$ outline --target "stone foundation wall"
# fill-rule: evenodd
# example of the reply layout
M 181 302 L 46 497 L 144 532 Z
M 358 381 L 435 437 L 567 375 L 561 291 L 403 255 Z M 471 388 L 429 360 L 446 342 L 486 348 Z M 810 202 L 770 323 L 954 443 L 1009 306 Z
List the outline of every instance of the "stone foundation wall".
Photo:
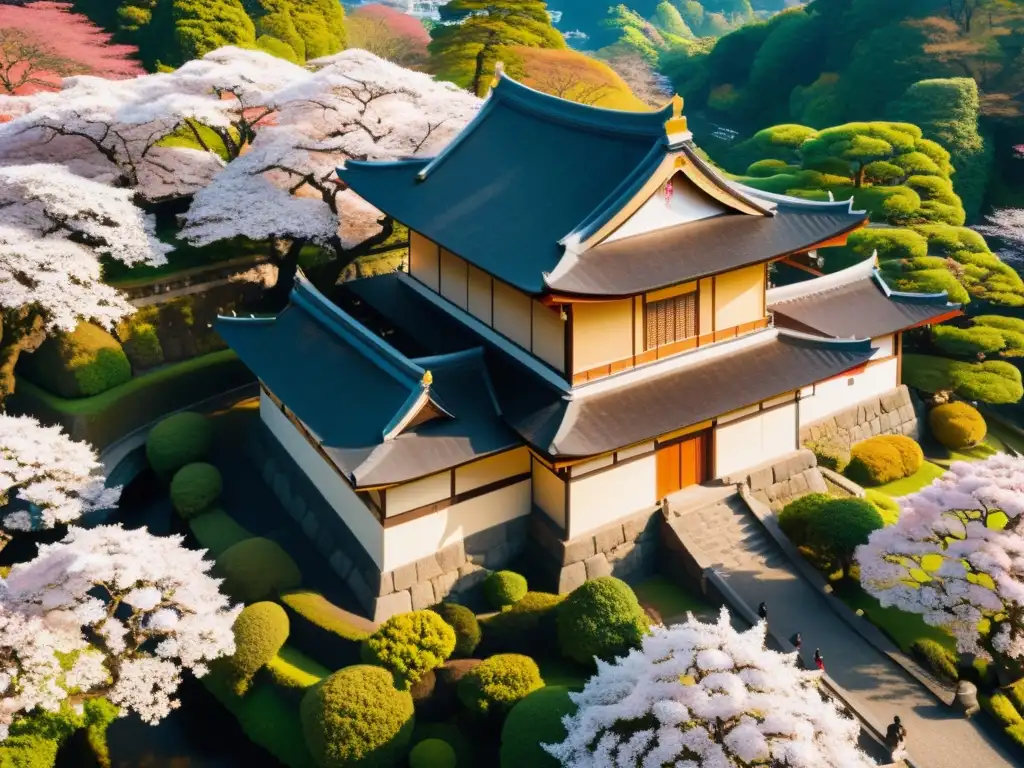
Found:
M 907 387 L 902 385 L 885 394 L 859 402 L 822 420 L 800 428 L 800 444 L 821 440 L 831 442 L 848 451 L 852 444 L 880 434 L 901 434 L 920 441 L 923 412 L 923 406 L 914 402 Z
M 560 594 L 571 591 L 588 579 L 611 575 L 626 580 L 639 580 L 654 573 L 659 545 L 659 521 L 664 517 L 660 506 L 655 506 L 569 541 L 562 541 L 559 536 L 545 521 L 543 513 L 538 512 L 531 516 L 530 535 L 538 556 L 545 560 L 549 567 L 543 569 L 550 584 L 549 588 Z
M 748 486 L 753 496 L 777 512 L 792 500 L 809 493 L 828 493 L 828 486 L 817 465 L 815 456 L 810 450 L 802 449 L 795 452 L 721 479 L 727 484 L 743 484 Z

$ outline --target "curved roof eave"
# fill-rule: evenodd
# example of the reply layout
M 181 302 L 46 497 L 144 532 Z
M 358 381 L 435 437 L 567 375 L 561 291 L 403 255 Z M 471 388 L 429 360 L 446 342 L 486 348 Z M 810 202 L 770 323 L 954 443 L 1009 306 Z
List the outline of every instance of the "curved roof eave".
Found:
M 846 200 L 834 201 L 819 201 L 763 191 L 734 181 L 724 180 L 726 185 L 743 194 L 795 208 L 816 209 L 827 209 L 846 210 L 849 214 L 862 215 L 867 215 L 867 210 L 853 210 L 854 199 L 852 196 Z

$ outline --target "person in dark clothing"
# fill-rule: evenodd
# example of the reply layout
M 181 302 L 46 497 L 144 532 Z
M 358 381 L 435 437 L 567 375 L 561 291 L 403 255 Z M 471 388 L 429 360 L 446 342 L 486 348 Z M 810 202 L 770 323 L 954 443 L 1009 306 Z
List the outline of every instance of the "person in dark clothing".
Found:
M 768 615 L 768 611 L 766 602 L 761 602 L 758 608 L 758 615 L 761 620 L 767 621 Z
M 817 669 L 823 672 L 825 671 L 825 666 L 823 658 L 821 654 L 820 649 L 816 649 L 814 655 L 814 662 Z
M 902 724 L 899 716 L 895 716 L 893 722 L 888 726 L 885 737 L 886 745 L 890 751 L 893 762 L 902 759 L 904 751 L 904 747 L 907 735 L 907 731 Z
M 797 631 L 792 637 L 790 641 L 795 648 L 798 652 L 801 650 L 802 645 L 802 641 L 801 634 Z

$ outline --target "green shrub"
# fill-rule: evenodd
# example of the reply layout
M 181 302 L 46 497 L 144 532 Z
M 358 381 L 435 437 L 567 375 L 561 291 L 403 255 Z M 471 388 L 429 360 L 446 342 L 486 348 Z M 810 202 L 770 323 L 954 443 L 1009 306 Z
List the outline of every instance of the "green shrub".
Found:
M 549 647 L 557 642 L 556 608 L 564 602 L 566 596 L 540 592 L 527 592 L 520 601 L 482 622 L 484 641 L 489 651 L 518 652 L 531 654 Z
M 867 543 L 868 538 L 873 531 L 881 529 L 884 525 L 881 515 L 873 504 L 865 499 L 855 498 L 834 498 L 823 506 L 819 514 L 811 520 L 808 533 L 811 545 L 823 553 L 835 558 L 841 565 L 844 577 L 848 576 L 854 560 L 854 554 L 857 547 Z
M 167 417 L 159 422 L 149 433 L 146 443 L 146 455 L 150 465 L 158 476 L 169 478 L 176 472 L 187 464 L 199 462 L 206 458 L 212 446 L 213 438 L 212 426 L 204 415 L 193 412 L 185 411 Z
M 502 715 L 525 696 L 545 685 L 536 662 L 528 656 L 517 654 L 498 654 L 483 661 L 464 675 L 458 684 L 458 696 L 463 705 L 472 712 L 481 715 L 493 714 Z
M 275 685 L 287 689 L 302 691 L 319 682 L 330 675 L 332 671 L 295 649 L 285 644 L 278 652 L 266 665 L 266 669 Z
M 457 764 L 456 753 L 452 746 L 443 740 L 435 738 L 428 738 L 415 745 L 409 756 L 409 768 L 455 768 Z
M 879 262 L 907 259 L 926 256 L 928 252 L 928 242 L 925 236 L 911 229 L 864 228 L 853 232 L 849 235 L 846 247 L 852 249 L 863 260 L 869 258 L 877 250 Z
M 904 477 L 909 477 L 920 469 L 924 461 L 924 454 L 919 444 L 910 437 L 903 435 L 885 434 L 873 438 L 891 446 L 897 450 L 901 457 L 903 467 Z
M 360 644 L 369 637 L 372 631 L 372 624 L 362 617 L 350 613 L 333 604 L 319 593 L 307 590 L 297 590 L 284 593 L 279 597 L 291 617 L 292 631 L 290 643 L 333 670 L 360 662 Z
M 1000 693 L 994 693 L 990 698 L 990 708 L 993 714 L 1000 722 L 1003 726 L 1019 726 L 1024 725 L 1024 718 L 1017 710 L 1009 699 L 1004 695 Z
M 576 706 L 569 698 L 569 688 L 562 686 L 547 686 L 528 695 L 513 707 L 506 718 L 501 735 L 500 768 L 519 768 L 524 765 L 533 768 L 556 768 L 561 764 L 539 745 L 561 743 L 567 735 L 561 719 L 575 712 Z
M 252 534 L 242 527 L 231 517 L 221 509 L 213 509 L 192 518 L 189 522 L 190 529 L 201 547 L 206 549 L 212 558 L 217 558 L 225 551 L 235 544 L 252 537 Z
M 53 394 L 71 399 L 88 397 L 99 394 L 128 381 L 131 377 L 131 366 L 119 342 L 105 330 L 93 324 L 82 322 L 70 334 L 58 333 L 46 339 L 36 351 L 21 357 L 18 368 L 27 378 Z
M 517 602 L 527 593 L 527 581 L 523 576 L 511 571 L 497 571 L 488 575 L 483 584 L 484 594 L 490 604 L 499 610 Z
M 983 440 L 987 431 L 987 424 L 978 410 L 964 402 L 951 402 L 936 407 L 929 412 L 929 425 L 933 435 L 938 442 L 949 449 L 958 450 L 975 445 Z
M 215 466 L 202 462 L 196 462 L 184 466 L 174 474 L 170 487 L 170 497 L 173 506 L 180 516 L 188 520 L 208 510 L 219 499 L 223 486 L 221 474 Z
M 260 537 L 254 537 L 240 542 L 227 549 L 216 562 L 214 572 L 225 581 L 222 586 L 226 593 L 239 600 L 248 604 L 276 596 L 279 592 L 297 587 L 301 581 L 301 573 L 293 560 L 276 542 Z
M 823 508 L 832 498 L 826 493 L 810 493 L 793 500 L 786 505 L 778 514 L 778 522 L 779 526 L 791 541 L 799 547 L 808 544 L 810 526 L 813 520 L 820 515 Z
M 299 714 L 299 709 L 289 692 L 278 688 L 269 682 L 257 682 L 243 699 L 237 701 L 227 708 L 234 713 L 249 740 L 260 746 L 290 768 L 312 768 L 316 765 L 307 746 Z
M 1009 739 L 1019 748 L 1024 749 L 1024 724 L 1012 726 L 1006 729 L 1005 732 Z
M 639 646 L 643 636 L 649 631 L 649 621 L 631 588 L 624 582 L 614 577 L 604 576 L 586 582 L 572 592 L 560 607 L 557 616 L 558 645 L 563 655 L 581 663 L 591 663 L 594 657 L 609 660 Z
M 132 371 L 137 372 L 152 368 L 164 362 L 164 355 L 161 343 L 155 325 L 137 316 L 142 313 L 137 313 L 118 325 L 118 335 L 122 342 L 123 349 L 132 366 Z
M 1018 681 L 1007 688 L 1007 694 L 1019 712 L 1024 716 L 1024 681 Z
M 862 486 L 875 486 L 882 485 L 907 476 L 902 453 L 894 444 L 876 437 L 852 445 L 851 459 L 846 469 L 845 475 Z
M 899 505 L 893 498 L 884 493 L 871 489 L 866 489 L 866 499 L 874 505 L 882 518 L 884 525 L 892 525 L 898 520 L 899 514 Z
M 933 673 L 946 682 L 954 683 L 958 680 L 957 659 L 956 655 L 946 647 L 933 640 L 926 638 L 913 641 L 911 649 L 914 656 L 928 667 Z
M 810 441 L 804 446 L 814 453 L 818 466 L 824 467 L 839 473 L 843 472 L 849 461 L 849 451 L 842 446 L 824 438 L 824 440 Z
M 748 166 L 746 170 L 746 175 L 761 178 L 767 178 L 780 173 L 789 173 L 800 169 L 796 166 L 788 165 L 785 161 L 776 159 L 765 159 L 756 161 Z
M 932 330 L 932 340 L 938 348 L 949 355 L 967 357 L 975 357 L 979 355 L 990 355 L 996 353 L 1006 345 L 1002 334 L 998 329 L 981 326 L 976 326 L 965 328 L 947 325 L 937 325 Z
M 992 404 L 1005 404 L 1018 402 L 1024 394 L 1020 370 L 1008 362 L 995 360 L 973 363 L 920 354 L 905 354 L 904 359 L 904 383 L 928 393 L 950 391 L 967 400 L 976 400 Z
M 277 655 L 287 641 L 289 633 L 289 619 L 283 608 L 275 603 L 267 601 L 255 603 L 244 608 L 237 618 L 233 626 L 236 648 L 235 654 L 222 660 L 226 682 L 235 695 L 242 696 L 248 691 L 256 674 Z
M 306 693 L 301 704 L 300 714 L 307 745 L 317 764 L 322 768 L 388 767 L 397 765 L 404 756 L 414 725 L 414 709 L 411 694 L 395 688 L 391 673 L 381 667 L 357 665 L 337 671 Z
M 456 640 L 455 631 L 438 614 L 427 609 L 394 615 L 383 623 L 378 630 L 366 640 L 367 661 L 385 667 L 391 671 L 399 688 L 406 690 L 411 684 L 415 683 L 427 672 L 441 665 L 451 654 L 454 649 Z
M 471 656 L 481 640 L 481 631 L 479 623 L 474 613 L 464 606 L 454 603 L 442 603 L 430 609 L 436 613 L 455 631 L 456 641 L 452 656 L 464 658 Z

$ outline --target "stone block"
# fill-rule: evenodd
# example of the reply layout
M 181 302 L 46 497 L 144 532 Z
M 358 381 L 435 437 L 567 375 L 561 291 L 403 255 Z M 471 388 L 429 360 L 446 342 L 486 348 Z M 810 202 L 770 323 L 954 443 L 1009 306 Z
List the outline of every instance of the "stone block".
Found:
M 593 535 L 587 535 L 565 543 L 562 564 L 567 566 L 580 562 L 595 554 L 595 544 Z
M 346 579 L 346 583 L 360 604 L 368 608 L 373 607 L 377 595 L 374 595 L 360 572 L 358 568 L 353 568 Z
M 483 566 L 492 570 L 496 570 L 502 567 L 511 559 L 509 547 L 507 544 L 501 544 L 492 548 L 486 553 L 485 552 Z
M 317 550 L 326 557 L 335 549 L 335 541 L 333 535 L 324 529 L 316 539 L 315 543 Z
M 612 568 L 604 554 L 600 553 L 587 559 L 584 564 L 586 571 L 586 578 L 591 579 L 611 575 Z
M 880 418 L 876 417 L 871 420 L 870 425 L 870 429 L 872 437 L 878 435 L 882 432 Z
M 311 539 L 315 539 L 320 527 L 318 519 L 313 511 L 308 511 L 302 522 L 302 531 Z
M 881 395 L 879 401 L 881 410 L 884 412 L 890 412 L 894 411 L 898 408 L 897 395 L 895 391 L 894 391 Z
M 851 429 L 857 424 L 857 418 L 856 409 L 849 409 L 834 415 L 835 422 L 838 428 L 843 429 Z
M 504 526 L 500 525 L 496 525 L 473 534 L 465 539 L 464 544 L 467 555 L 472 554 L 484 554 L 492 548 L 506 542 L 506 531 Z
M 395 590 L 401 590 L 410 588 L 417 581 L 416 564 L 411 562 L 396 569 L 392 572 Z
M 749 477 L 749 484 L 751 491 L 762 491 L 772 484 L 773 480 L 773 472 L 771 468 L 764 468 L 752 472 Z
M 773 484 L 777 485 L 788 481 L 789 477 L 789 465 L 788 461 L 781 461 L 771 467 L 773 474 Z
M 614 565 L 618 561 L 628 558 L 634 551 L 636 549 L 636 545 L 632 543 L 625 543 L 606 554 L 608 561 Z
M 807 481 L 803 473 L 802 473 L 792 475 L 789 480 L 790 496 L 795 497 L 801 496 L 807 493 L 809 489 Z
M 274 493 L 282 504 L 287 506 L 291 498 L 290 487 L 287 477 L 283 473 L 279 473 L 274 476 L 272 488 Z
M 896 390 L 896 395 L 898 406 L 911 405 L 911 399 L 909 390 L 906 385 L 900 385 Z
M 869 421 L 869 417 L 866 404 L 863 403 L 856 406 L 856 420 L 858 424 L 862 424 Z
M 661 514 L 657 511 L 652 512 L 647 512 L 633 516 L 623 521 L 622 526 L 623 534 L 626 541 L 634 541 L 640 538 L 647 538 L 656 535 L 658 519 Z
M 435 598 L 436 601 L 441 601 L 451 593 L 459 577 L 458 569 L 446 572 L 432 580 Z
M 412 586 L 410 591 L 412 608 L 414 610 L 422 610 L 427 608 L 435 603 L 435 598 L 433 586 L 430 582 L 420 582 Z
M 881 407 L 880 403 L 878 399 L 873 399 L 870 403 L 870 413 L 873 418 L 877 417 L 881 415 Z
M 765 491 L 769 501 L 774 501 L 778 499 L 781 493 L 788 492 L 788 486 L 780 483 L 772 483 Z
M 562 594 L 570 592 L 583 583 L 587 577 L 586 567 L 584 562 L 576 562 L 562 568 L 558 580 L 557 593 Z
M 329 564 L 336 574 L 343 579 L 348 575 L 352 567 L 352 563 L 348 556 L 341 550 L 337 549 L 329 556 Z
M 822 429 L 819 425 L 811 426 L 808 432 L 808 436 L 810 440 L 820 440 L 822 436 Z M 807 439 L 802 432 L 801 437 L 802 440 Z
M 766 490 L 752 491 L 752 496 L 759 501 L 767 506 L 770 506 L 771 501 L 768 496 Z
M 621 523 L 599 531 L 594 535 L 596 552 L 608 552 L 624 542 L 625 538 Z
M 377 592 L 378 596 L 383 596 L 391 593 L 395 591 L 393 583 L 392 572 L 389 572 L 380 574 Z
M 443 572 L 453 571 L 466 562 L 466 556 L 464 542 L 460 540 L 444 548 L 437 553 L 436 558 Z
M 477 586 L 485 579 L 488 574 L 487 570 L 477 565 L 471 563 L 467 563 L 459 568 L 458 573 L 458 579 L 455 585 L 454 589 L 459 592 L 465 592 Z
M 912 405 L 907 403 L 900 406 L 898 410 L 900 421 L 904 423 L 910 421 L 915 418 L 915 414 Z
M 431 554 L 421 559 L 416 562 L 417 582 L 425 582 L 441 574 L 443 570 L 440 565 L 435 555 Z
M 803 474 L 807 482 L 809 493 L 827 493 L 828 489 L 827 485 L 820 471 L 815 469 L 808 470 Z
M 296 495 L 292 499 L 290 504 L 286 505 L 288 512 L 293 519 L 301 523 L 307 512 L 307 507 L 305 502 L 300 496 Z
M 373 615 L 372 617 L 375 622 L 382 622 L 394 615 L 401 613 L 405 613 L 413 610 L 411 595 L 407 589 L 399 592 L 395 592 L 388 595 L 377 598 L 373 607 Z
M 515 540 L 524 539 L 528 536 L 530 519 L 530 515 L 524 515 L 513 519 L 504 524 L 506 540 L 510 542 Z

